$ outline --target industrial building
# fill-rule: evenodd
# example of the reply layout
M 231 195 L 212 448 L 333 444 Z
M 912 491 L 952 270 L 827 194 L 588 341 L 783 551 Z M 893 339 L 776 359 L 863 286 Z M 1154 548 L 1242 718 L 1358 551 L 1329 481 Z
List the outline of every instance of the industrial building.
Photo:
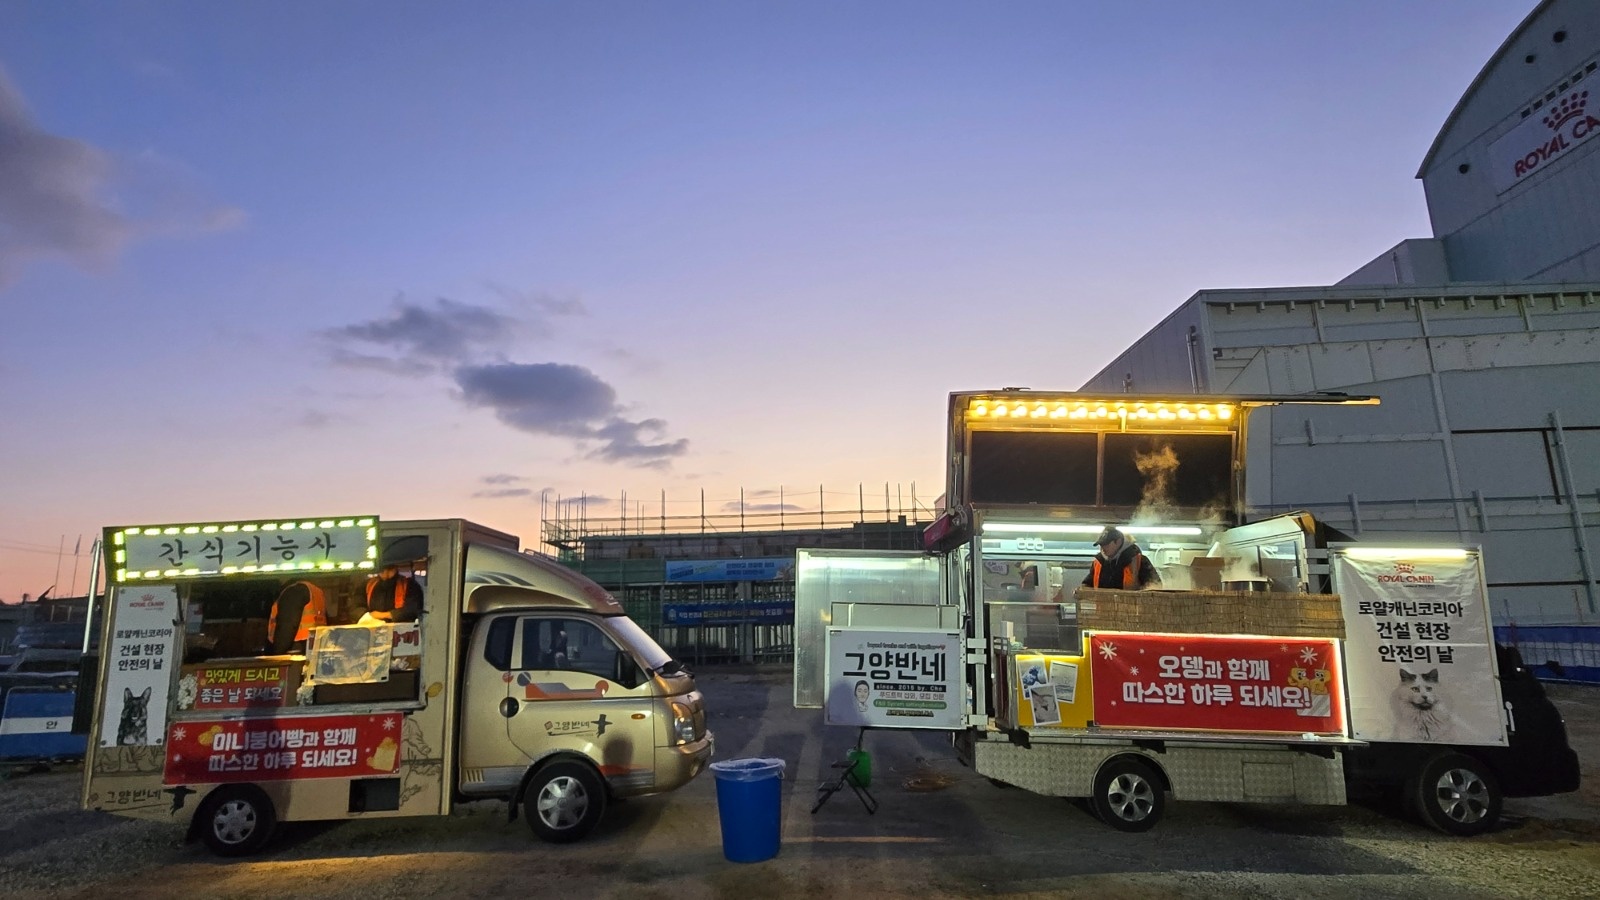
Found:
M 1419 173 L 1435 235 L 1402 242 L 1333 286 L 1200 291 L 1083 385 L 1083 391 L 1290 394 L 1324 391 L 1379 395 L 1380 407 L 1286 407 L 1256 412 L 1249 441 L 1247 501 L 1252 517 L 1300 508 L 1363 540 L 1385 535 L 1483 544 L 1495 621 L 1499 624 L 1588 623 L 1597 619 L 1600 531 L 1600 308 L 1600 139 L 1600 91 L 1589 106 L 1590 85 L 1600 85 L 1600 4 L 1585 0 L 1544 0 L 1510 35 L 1462 96 L 1423 159 Z

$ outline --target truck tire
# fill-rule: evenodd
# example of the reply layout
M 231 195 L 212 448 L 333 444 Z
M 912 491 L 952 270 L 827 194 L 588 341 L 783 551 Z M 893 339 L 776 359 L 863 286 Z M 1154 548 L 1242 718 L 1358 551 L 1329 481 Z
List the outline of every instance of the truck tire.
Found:
M 1429 758 L 1408 785 L 1407 796 L 1422 822 L 1439 831 L 1456 836 L 1471 836 L 1486 832 L 1497 823 L 1502 808 L 1503 796 L 1497 780 L 1487 766 L 1470 756 L 1455 752 L 1445 752 Z
M 604 782 L 590 765 L 569 760 L 551 763 L 536 771 L 525 788 L 521 802 L 524 814 L 534 834 L 546 842 L 565 843 L 578 841 L 587 835 L 603 816 L 607 798 Z
M 1105 763 L 1096 776 L 1091 804 L 1096 815 L 1107 825 L 1124 832 L 1143 832 L 1153 827 L 1164 814 L 1165 793 L 1162 781 L 1152 765 L 1136 757 L 1122 756 Z
M 264 848 L 272 837 L 278 821 L 271 800 L 258 788 L 252 785 L 227 785 L 212 791 L 196 812 L 197 825 L 202 841 L 216 856 L 237 857 L 255 854 Z

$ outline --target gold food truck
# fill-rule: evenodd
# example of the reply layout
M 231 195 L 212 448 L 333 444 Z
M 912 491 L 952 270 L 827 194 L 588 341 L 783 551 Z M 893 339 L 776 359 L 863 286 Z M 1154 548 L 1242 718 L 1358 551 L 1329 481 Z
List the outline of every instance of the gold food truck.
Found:
M 81 799 L 83 808 L 188 826 L 214 852 L 235 857 L 259 851 L 280 822 L 445 815 L 462 802 L 502 798 L 543 840 L 578 841 L 600 821 L 609 799 L 672 791 L 704 771 L 714 748 L 701 695 L 691 674 L 641 629 L 604 588 L 544 556 L 519 550 L 519 538 L 458 519 L 399 522 L 358 516 L 116 527 L 103 535 L 109 587 Z M 381 577 L 405 583 L 377 604 Z
M 1290 403 L 1364 405 L 1377 399 L 1339 395 L 1285 397 L 1097 395 L 1008 389 L 950 395 L 946 489 L 942 514 L 924 533 L 924 553 L 800 549 L 796 566 L 796 707 L 825 709 L 830 725 L 949 730 L 960 759 L 993 781 L 1049 795 L 1083 798 L 1110 827 L 1141 832 L 1160 820 L 1168 795 L 1183 800 L 1336 804 L 1364 791 L 1399 797 L 1427 824 L 1455 835 L 1492 828 L 1504 798 L 1576 790 L 1580 775 L 1560 717 L 1516 655 L 1493 641 L 1481 554 L 1473 546 L 1383 545 L 1354 541 L 1303 513 L 1245 522 L 1246 427 L 1251 410 Z M 1157 575 L 1137 591 L 1090 584 L 1100 536 L 1116 527 Z

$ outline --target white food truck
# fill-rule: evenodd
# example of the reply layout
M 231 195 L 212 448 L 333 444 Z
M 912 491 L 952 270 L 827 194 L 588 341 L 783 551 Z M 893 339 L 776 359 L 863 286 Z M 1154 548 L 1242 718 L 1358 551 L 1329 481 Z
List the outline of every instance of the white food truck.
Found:
M 1579 770 L 1559 715 L 1518 658 L 1493 642 L 1481 555 L 1471 546 L 1395 546 L 1353 541 L 1303 514 L 1244 522 L 1245 439 L 1249 410 L 1286 403 L 1369 404 L 1376 399 L 1350 396 L 1266 397 L 1095 395 L 1008 390 L 951 394 L 945 511 L 924 533 L 925 552 L 798 551 L 795 706 L 824 708 L 830 725 L 949 730 L 961 759 L 992 780 L 1049 795 L 1085 798 L 1105 823 L 1128 832 L 1149 829 L 1161 817 L 1168 794 L 1179 800 L 1336 804 L 1367 790 L 1400 797 L 1423 821 L 1450 834 L 1473 834 L 1492 828 L 1504 798 L 1576 790 Z M 1145 591 L 1084 587 L 1097 551 L 1094 541 L 1108 525 L 1123 531 L 1160 575 Z
M 602 587 L 546 557 L 520 551 L 518 538 L 461 520 L 392 521 L 356 516 L 153 525 L 106 529 L 104 544 L 109 588 L 81 800 L 86 809 L 186 825 L 219 855 L 245 855 L 263 848 L 279 822 L 444 815 L 462 802 L 502 798 L 542 839 L 577 841 L 598 823 L 610 798 L 671 791 L 702 772 L 714 746 L 694 678 L 633 622 Z M 406 584 L 410 614 L 376 622 L 366 614 L 376 572 L 393 567 Z M 302 623 L 304 646 L 272 646 L 280 597 L 314 596 L 305 614 L 283 610 L 289 639 Z

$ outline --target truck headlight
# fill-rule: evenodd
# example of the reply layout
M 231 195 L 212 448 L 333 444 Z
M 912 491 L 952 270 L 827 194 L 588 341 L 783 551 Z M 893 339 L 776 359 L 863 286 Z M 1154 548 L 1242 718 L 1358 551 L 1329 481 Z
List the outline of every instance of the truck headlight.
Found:
M 694 711 L 689 705 L 672 700 L 671 705 L 673 716 L 672 734 L 677 745 L 691 743 L 699 738 L 695 723 Z

